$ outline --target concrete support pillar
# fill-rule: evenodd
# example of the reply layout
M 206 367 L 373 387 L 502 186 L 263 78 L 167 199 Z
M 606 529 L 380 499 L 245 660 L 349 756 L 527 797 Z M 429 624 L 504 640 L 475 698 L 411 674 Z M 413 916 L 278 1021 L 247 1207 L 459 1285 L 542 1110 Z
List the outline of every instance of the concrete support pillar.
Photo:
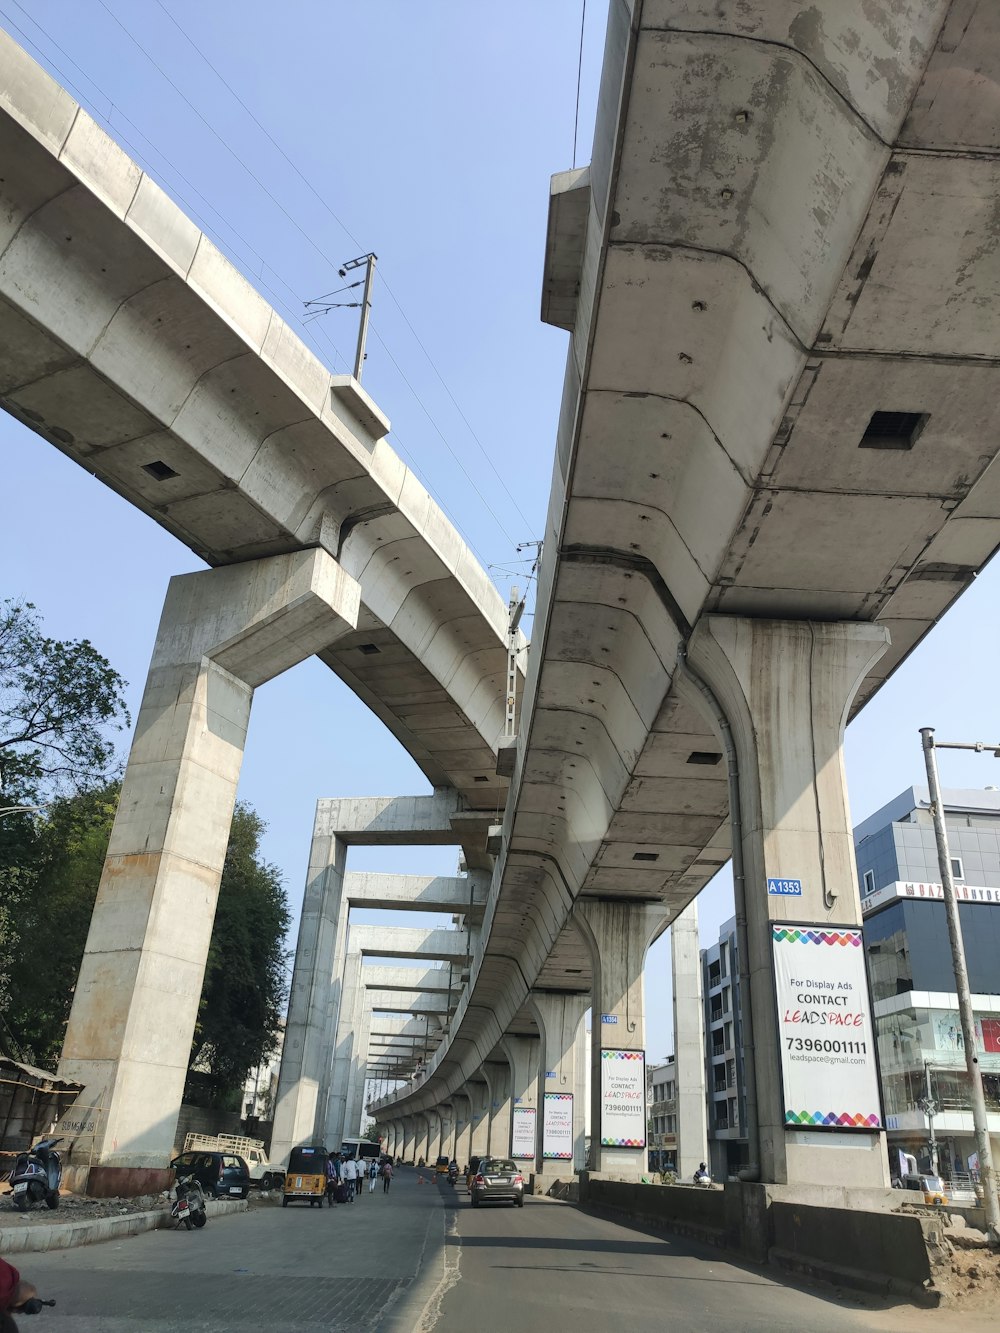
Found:
M 272 1161 L 285 1162 L 292 1147 L 320 1136 L 338 1147 L 342 1139 L 346 1100 L 344 1052 L 338 1030 L 348 913 L 343 894 L 347 847 L 340 839 L 322 832 L 318 806 L 298 933 L 272 1135 Z M 331 1071 L 336 1068 L 341 1079 L 335 1095 L 331 1089 Z
M 538 1023 L 542 1042 L 537 1099 L 540 1122 L 537 1138 L 536 1175 L 554 1180 L 584 1166 L 586 1109 L 576 1087 L 585 1077 L 581 1062 L 587 1057 L 584 1015 L 590 1001 L 589 995 L 554 991 L 533 991 L 529 1003 Z M 572 1131 L 568 1144 L 560 1135 L 557 1127 L 567 1112 Z M 550 1124 L 549 1135 L 545 1131 L 547 1118 Z
M 428 1163 L 433 1166 L 436 1158 L 441 1152 L 443 1117 L 440 1106 L 431 1109 L 426 1113 L 428 1122 L 427 1159 Z
M 405 1163 L 409 1163 L 415 1160 L 413 1154 L 413 1148 L 415 1136 L 415 1118 L 411 1116 L 403 1117 L 401 1141 L 398 1150 L 398 1154 Z
M 441 1116 L 441 1134 L 440 1145 L 438 1150 L 439 1154 L 447 1155 L 450 1161 L 454 1156 L 455 1138 L 455 1108 L 452 1102 L 442 1104 L 440 1108 Z
M 78 1105 L 97 1108 L 95 1138 L 86 1140 L 91 1192 L 133 1193 L 165 1183 L 189 1057 L 254 690 L 265 682 L 327 646 L 358 623 L 359 587 L 325 552 L 313 550 L 176 577 L 169 584 L 60 1061 L 60 1075 L 86 1085 Z
M 502 1044 L 507 1055 L 511 1072 L 511 1139 L 505 1151 L 523 1166 L 523 1171 L 534 1171 L 537 1152 L 536 1144 L 539 1136 L 538 1113 L 538 1078 L 541 1044 L 538 1036 L 517 1035 L 504 1037 Z
M 679 1180 L 690 1181 L 701 1163 L 708 1161 L 706 1072 L 703 993 L 697 903 L 695 899 L 671 924 L 677 1132 L 678 1145 L 676 1166 Z M 739 1095 L 734 1087 L 733 1096 Z
M 357 1135 L 365 1115 L 365 1102 L 367 1083 L 367 1070 L 370 1053 L 370 1030 L 372 1019 L 371 1011 L 364 1002 L 365 991 L 359 987 L 359 998 L 353 1009 L 353 1019 L 355 1026 L 353 1050 L 351 1054 L 347 1087 L 344 1124 L 346 1135 Z
M 827 1184 L 859 1188 L 889 1186 L 889 1176 L 882 1132 L 823 1132 L 785 1123 L 778 1007 L 776 1003 L 772 924 L 859 928 L 861 915 L 842 749 L 844 727 L 858 687 L 885 650 L 889 637 L 884 627 L 869 623 L 807 623 L 711 616 L 703 619 L 689 645 L 689 664 L 710 687 L 732 729 L 739 769 L 751 1001 L 755 1046 L 760 1165 L 763 1181 L 796 1185 Z M 768 893 L 768 880 L 799 881 L 800 891 L 793 896 Z M 805 1113 L 835 1112 L 841 1107 L 799 1107 Z M 857 1002 L 867 1009 L 867 991 Z
M 667 910 L 660 904 L 582 899 L 575 908 L 576 921 L 590 947 L 593 971 L 591 1065 L 591 1145 L 589 1170 L 616 1179 L 638 1180 L 647 1168 L 645 1117 L 645 1031 L 643 969 L 648 947 L 662 926 Z M 636 1108 L 630 1123 L 611 1113 L 615 1106 Z
M 503 1063 L 491 1061 L 484 1065 L 484 1072 L 490 1092 L 490 1116 L 487 1140 L 487 1154 L 493 1156 L 506 1156 L 510 1150 L 511 1114 L 511 1077 L 509 1064 L 505 1059 Z
M 471 1152 L 472 1118 L 472 1095 L 467 1087 L 454 1094 L 453 1103 L 455 1110 L 455 1142 L 453 1155 L 460 1169 L 468 1163 Z
M 415 1166 L 422 1158 L 426 1163 L 429 1153 L 430 1125 L 430 1115 L 426 1112 L 416 1113 L 414 1120 L 413 1159 Z
M 309 1035 L 310 1054 L 314 1048 L 317 1055 L 323 1046 L 331 1051 L 329 1068 L 321 1080 L 327 1087 L 326 1109 L 318 1107 L 313 1110 L 314 1119 L 321 1119 L 318 1127 L 299 1125 L 299 1138 L 306 1133 L 321 1137 L 332 1150 L 339 1147 L 345 1136 L 356 1133 L 358 1129 L 350 1124 L 349 1101 L 358 1058 L 367 1059 L 367 1043 L 360 1032 L 363 1016 L 367 1011 L 365 1004 L 366 995 L 362 975 L 363 960 L 359 952 L 352 951 L 347 954 L 342 975 L 334 978 L 334 987 L 340 998 L 333 1045 L 319 1029 Z M 288 1106 L 297 1105 L 304 1113 L 307 1108 L 301 1090 L 288 1085 Z M 277 1161 L 278 1140 L 274 1137 L 272 1152 Z M 280 1141 L 285 1154 L 294 1143 L 287 1145 Z
M 470 1157 L 477 1157 L 481 1158 L 489 1152 L 490 1107 L 490 1091 L 486 1080 L 475 1080 L 468 1085 L 471 1097 L 471 1115 L 472 1123 L 471 1130 Z

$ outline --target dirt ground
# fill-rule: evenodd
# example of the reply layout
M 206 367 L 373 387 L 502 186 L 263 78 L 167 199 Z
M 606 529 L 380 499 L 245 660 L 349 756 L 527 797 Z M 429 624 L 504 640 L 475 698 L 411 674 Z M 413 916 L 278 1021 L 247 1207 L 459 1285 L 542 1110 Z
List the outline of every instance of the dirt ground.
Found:
M 947 1308 L 974 1310 L 1000 1309 L 1000 1251 L 988 1247 L 981 1233 L 966 1230 L 950 1231 L 946 1233 L 947 1246 L 951 1253 L 938 1259 L 933 1268 L 935 1287 L 942 1292 L 942 1305 Z
M 29 1226 L 110 1217 L 157 1208 L 167 1203 L 165 1197 L 160 1195 L 141 1196 L 136 1198 L 106 1198 L 96 1199 L 61 1192 L 58 1208 L 52 1211 L 44 1205 L 36 1205 L 23 1213 L 15 1209 L 12 1193 L 3 1190 L 0 1194 L 0 1226 L 19 1225 Z

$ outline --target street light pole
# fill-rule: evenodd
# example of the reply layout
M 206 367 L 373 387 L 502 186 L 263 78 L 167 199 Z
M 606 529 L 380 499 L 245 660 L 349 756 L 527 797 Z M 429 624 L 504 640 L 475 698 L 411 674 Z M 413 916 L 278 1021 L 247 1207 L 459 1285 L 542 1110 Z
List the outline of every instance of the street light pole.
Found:
M 956 984 L 959 1011 L 972 1096 L 972 1108 L 987 1226 L 993 1243 L 1000 1243 L 1000 1214 L 984 1093 L 976 1043 L 975 1024 L 961 925 L 955 891 L 935 752 L 936 748 L 974 749 L 981 753 L 988 748 L 981 744 L 935 743 L 933 727 L 920 728 L 925 760 L 931 806 Z M 1000 747 L 990 747 L 996 754 L 1000 754 Z
M 925 1082 L 925 1095 L 920 1104 L 927 1118 L 931 1169 L 931 1173 L 936 1177 L 939 1173 L 938 1146 L 934 1126 L 934 1121 L 937 1111 L 937 1104 L 933 1096 L 930 1067 L 926 1060 L 924 1064 Z

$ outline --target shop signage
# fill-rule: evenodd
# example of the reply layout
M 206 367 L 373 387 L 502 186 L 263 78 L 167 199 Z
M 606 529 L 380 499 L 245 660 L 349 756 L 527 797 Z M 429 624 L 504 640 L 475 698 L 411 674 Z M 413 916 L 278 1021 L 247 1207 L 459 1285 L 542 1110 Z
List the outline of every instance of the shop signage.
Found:
M 785 1125 L 788 1129 L 870 1131 L 882 1129 L 875 1045 L 867 984 L 861 928 L 772 923 L 772 943 L 781 1051 Z

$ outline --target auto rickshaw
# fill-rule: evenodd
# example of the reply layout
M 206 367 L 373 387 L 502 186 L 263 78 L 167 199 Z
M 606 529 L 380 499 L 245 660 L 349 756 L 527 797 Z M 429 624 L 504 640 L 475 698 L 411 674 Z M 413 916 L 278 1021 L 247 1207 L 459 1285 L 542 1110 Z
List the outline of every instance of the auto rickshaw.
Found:
M 321 1207 L 326 1196 L 327 1182 L 327 1165 L 329 1154 L 324 1146 L 298 1146 L 291 1150 L 284 1183 L 282 1206 L 286 1208 L 291 1201 L 308 1201 L 311 1207 L 315 1204 Z

